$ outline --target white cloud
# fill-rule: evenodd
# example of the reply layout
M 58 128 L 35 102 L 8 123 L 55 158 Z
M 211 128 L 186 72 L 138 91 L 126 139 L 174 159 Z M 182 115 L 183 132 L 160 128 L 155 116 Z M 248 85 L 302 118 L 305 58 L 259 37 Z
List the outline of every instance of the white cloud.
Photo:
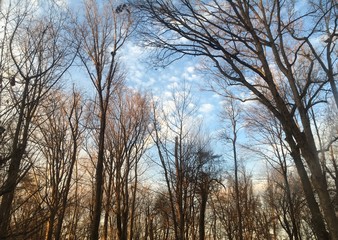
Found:
M 213 105 L 209 103 L 204 103 L 206 104 L 202 104 L 199 110 L 201 112 L 205 114 L 212 112 L 214 108 L 214 105 Z
M 196 108 L 196 105 L 193 103 L 189 103 L 188 105 L 188 109 L 192 110 Z
M 171 76 L 169 79 L 169 81 L 174 82 L 174 85 L 175 83 L 177 87 L 177 82 L 179 81 L 178 77 L 174 76 Z
M 184 70 L 181 76 L 183 79 L 191 81 L 198 79 L 198 75 L 195 73 L 195 69 L 197 69 L 193 66 L 187 66 Z
M 167 85 L 167 88 L 173 90 L 178 89 L 179 85 L 177 81 L 175 81 Z
M 172 92 L 166 91 L 165 91 L 162 96 L 162 97 L 166 98 L 170 98 L 172 96 Z
M 186 71 L 189 73 L 194 73 L 195 68 L 192 66 L 188 67 L 187 67 Z

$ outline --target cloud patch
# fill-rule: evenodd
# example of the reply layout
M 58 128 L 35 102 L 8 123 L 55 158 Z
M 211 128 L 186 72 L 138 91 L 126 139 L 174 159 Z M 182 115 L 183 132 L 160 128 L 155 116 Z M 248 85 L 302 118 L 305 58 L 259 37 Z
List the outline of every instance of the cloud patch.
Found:
M 206 104 L 202 104 L 199 110 L 200 112 L 204 114 L 211 113 L 214 109 L 214 105 L 213 105 L 209 103 L 204 103 Z

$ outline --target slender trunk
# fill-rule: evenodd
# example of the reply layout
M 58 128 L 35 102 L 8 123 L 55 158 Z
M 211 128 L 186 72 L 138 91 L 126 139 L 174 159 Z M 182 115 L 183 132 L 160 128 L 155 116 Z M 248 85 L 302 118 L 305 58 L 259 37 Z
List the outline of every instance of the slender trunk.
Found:
M 336 192 L 335 195 L 333 202 L 335 211 L 336 213 L 338 210 L 338 168 L 336 160 L 334 154 L 333 146 L 331 144 L 330 149 L 330 158 L 333 166 L 333 170 L 335 175 L 334 180 Z
M 71 161 L 70 169 L 69 169 L 66 181 L 65 187 L 62 198 L 62 205 L 60 211 L 59 215 L 58 213 L 57 225 L 55 231 L 55 240 L 60 240 L 61 238 L 63 221 L 65 213 L 67 206 L 68 197 L 70 189 L 71 182 L 73 174 L 74 167 L 76 162 L 77 154 L 77 148 L 76 137 L 73 136 L 73 145 Z
M 297 170 L 298 174 L 299 174 L 305 196 L 306 201 L 308 205 L 311 215 L 312 226 L 317 239 L 330 239 L 329 236 L 328 232 L 326 230 L 325 224 L 318 204 L 315 198 L 315 194 L 314 192 L 309 178 L 303 163 L 301 157 L 299 150 L 296 146 L 288 141 L 292 151 L 291 152 L 291 156 L 293 157 Z
M 106 114 L 105 110 L 103 106 L 101 106 L 100 128 L 99 139 L 99 147 L 98 151 L 96 171 L 95 176 L 96 176 L 95 180 L 95 188 L 94 205 L 92 222 L 91 231 L 91 235 L 90 239 L 93 240 L 98 240 L 99 238 L 99 230 L 101 215 L 102 204 L 103 182 L 103 176 L 104 154 L 104 144 L 105 136 L 106 118 Z
M 123 208 L 122 215 L 122 239 L 120 240 L 127 240 L 128 238 L 128 228 L 129 210 L 129 195 L 128 182 L 128 178 L 129 166 L 127 166 L 127 171 L 125 174 L 124 179 L 125 177 L 124 184 L 124 188 L 123 201 L 123 205 L 122 210 Z
M 121 240 L 122 238 L 122 231 L 123 233 L 122 224 L 122 213 L 121 206 L 122 198 L 121 193 L 122 195 L 121 188 L 121 164 L 119 159 L 117 159 L 117 165 L 115 181 L 115 191 L 116 215 L 116 223 L 118 239 Z
M 22 157 L 22 155 L 19 151 L 16 153 L 14 153 L 11 162 L 8 172 L 8 178 L 6 182 L 6 187 L 8 192 L 5 193 L 2 197 L 1 203 L 0 206 L 0 239 L 5 239 L 8 235 L 8 230 L 10 223 L 12 204 L 14 198 L 16 185 L 16 182 L 19 176 L 20 165 Z
M 236 140 L 236 136 L 235 136 L 232 142 L 233 144 L 233 153 L 235 169 L 234 168 L 235 176 L 235 187 L 236 203 L 237 219 L 238 229 L 239 239 L 242 240 L 243 240 L 243 235 L 242 216 L 240 202 L 239 180 L 238 177 L 238 163 L 237 159 Z M 235 132 L 233 133 L 236 134 Z M 235 129 L 233 130 L 235 131 Z
M 77 240 L 76 235 L 78 220 L 78 209 L 79 205 L 78 194 L 78 170 L 77 161 L 75 164 L 75 187 L 74 194 L 75 198 L 74 203 L 74 210 L 73 214 L 71 218 L 71 224 L 68 232 L 69 232 L 70 239 L 72 239 Z
M 103 231 L 102 238 L 103 240 L 107 240 L 108 238 L 108 224 L 109 216 L 109 212 L 108 212 L 109 210 L 106 204 L 105 214 L 104 216 Z
M 105 206 L 105 213 L 103 227 L 103 234 L 102 239 L 106 240 L 107 238 L 108 240 L 108 224 L 109 218 L 110 204 L 111 198 L 112 180 L 112 166 L 111 169 L 111 173 L 109 175 L 107 190 L 107 194 L 106 198 L 107 198 Z
M 138 184 L 137 169 L 138 169 L 137 164 L 138 166 L 137 160 L 136 160 L 134 172 L 135 176 L 133 188 L 131 210 L 130 217 L 131 221 L 130 219 L 129 238 L 129 240 L 132 240 L 133 238 L 135 215 L 136 201 L 136 197 Z
M 65 212 L 67 204 L 65 204 L 64 206 L 63 204 L 61 211 L 60 209 L 60 214 L 58 216 L 57 223 L 55 231 L 55 238 L 53 239 L 57 240 L 60 240 L 61 238 L 62 232 L 62 228 Z M 67 197 L 66 199 L 68 199 Z M 67 200 L 66 201 L 67 203 Z
M 51 209 L 51 213 L 49 217 L 49 219 L 47 223 L 46 234 L 45 240 L 52 240 L 53 238 L 54 227 L 56 215 L 56 211 L 58 210 L 54 209 Z
M 290 188 L 289 182 L 287 176 L 287 172 L 286 168 L 284 169 L 283 170 L 283 175 L 286 191 L 287 200 L 289 205 L 290 211 L 290 215 L 292 227 L 291 235 L 295 237 L 294 238 L 295 240 L 299 240 L 298 227 L 295 217 L 294 206 L 292 200 Z
M 204 240 L 205 238 L 205 215 L 207 202 L 208 196 L 207 189 L 203 189 L 203 187 L 202 186 L 201 197 L 200 211 L 199 222 L 199 240 Z
M 176 236 L 176 240 L 184 240 L 184 228 L 185 220 L 184 222 L 183 203 L 183 177 L 182 164 L 180 160 L 179 148 L 178 137 L 176 137 L 175 140 L 175 155 L 176 175 L 177 178 L 176 183 L 176 199 L 177 197 L 176 206 L 176 210 L 178 213 L 178 236 Z
M 24 90 L 22 94 L 23 98 L 20 108 L 19 116 L 12 145 L 12 155 L 9 168 L 8 173 L 7 179 L 4 185 L 5 194 L 2 197 L 0 207 L 0 239 L 5 238 L 8 234 L 8 230 L 10 223 L 12 203 L 14 198 L 17 182 L 19 175 L 21 161 L 23 157 L 27 142 L 28 138 L 28 128 L 30 123 L 30 119 L 31 118 L 27 117 L 25 122 L 25 111 L 29 88 L 29 82 L 30 81 L 26 80 Z M 21 132 L 22 133 L 22 138 L 22 142 L 19 141 Z M 22 132 L 23 127 L 24 128 L 23 133 Z M 28 112 L 31 113 L 31 111 Z
M 152 217 L 150 217 L 150 221 L 149 225 L 150 225 L 149 229 L 149 233 L 150 237 L 149 238 L 150 240 L 154 240 L 155 239 L 154 232 L 153 221 Z

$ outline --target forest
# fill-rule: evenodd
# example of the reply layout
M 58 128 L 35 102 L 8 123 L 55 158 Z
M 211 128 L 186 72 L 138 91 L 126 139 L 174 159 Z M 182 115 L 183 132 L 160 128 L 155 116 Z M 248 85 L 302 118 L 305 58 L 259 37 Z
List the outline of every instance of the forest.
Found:
M 63 0 L 0 0 L 0 240 L 58 240 L 62 239 L 77 240 L 199 240 L 301 239 L 338 240 L 338 92 L 337 87 L 338 65 L 338 4 L 335 0 Z M 149 56 L 142 62 L 151 68 L 160 68 L 170 76 L 169 68 L 175 63 L 194 61 L 204 90 L 217 95 L 223 104 L 215 120 L 224 123 L 216 135 L 210 134 L 199 114 L 196 93 L 192 91 L 188 81 L 182 78 L 169 95 L 158 89 L 137 89 L 129 84 L 134 75 L 128 74 L 128 59 L 123 57 L 127 45 L 136 45 L 145 50 Z M 255 159 L 265 163 L 259 182 L 248 166 Z M 88 89 L 81 88 L 85 81 Z

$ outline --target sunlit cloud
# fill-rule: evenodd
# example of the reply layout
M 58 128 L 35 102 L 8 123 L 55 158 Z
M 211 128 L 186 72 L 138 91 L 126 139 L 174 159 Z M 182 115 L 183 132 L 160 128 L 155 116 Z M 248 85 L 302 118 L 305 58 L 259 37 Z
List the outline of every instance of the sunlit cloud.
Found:
M 202 104 L 199 110 L 200 112 L 205 114 L 210 113 L 214 110 L 214 105 L 213 105 L 209 103 L 204 103 L 206 104 Z
M 172 89 L 173 90 L 178 88 L 179 86 L 178 82 L 176 81 L 174 82 L 173 82 L 167 85 L 168 90 L 169 89 Z

